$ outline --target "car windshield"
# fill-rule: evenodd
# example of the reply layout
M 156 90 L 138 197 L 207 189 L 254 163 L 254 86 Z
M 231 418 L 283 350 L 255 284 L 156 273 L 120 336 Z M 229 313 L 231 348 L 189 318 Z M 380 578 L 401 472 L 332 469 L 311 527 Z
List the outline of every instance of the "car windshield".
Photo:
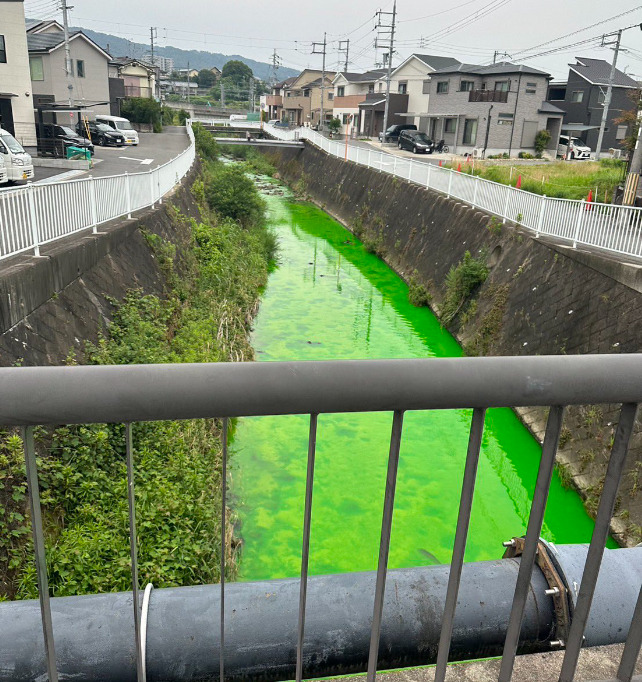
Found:
M 60 126 L 59 129 L 61 133 L 67 136 L 73 137 L 77 137 L 78 135 L 75 131 L 68 127 L 64 126 Z
M 113 130 L 111 127 L 105 124 L 96 124 L 95 127 L 98 131 L 103 132 L 112 132 Z
M 584 146 L 584 144 L 580 139 L 576 138 L 571 138 L 571 140 L 572 144 L 580 146 Z
M 115 121 L 116 128 L 120 130 L 130 130 L 132 129 L 132 125 L 129 121 L 125 119 L 123 119 Z
M 2 132 L 4 133 L 0 133 L 0 139 L 9 150 L 10 152 L 15 153 L 24 153 L 25 150 L 23 148 L 11 134 Z
M 428 144 L 432 142 L 431 141 L 425 133 L 421 132 L 417 133 L 414 133 L 414 139 L 421 142 Z

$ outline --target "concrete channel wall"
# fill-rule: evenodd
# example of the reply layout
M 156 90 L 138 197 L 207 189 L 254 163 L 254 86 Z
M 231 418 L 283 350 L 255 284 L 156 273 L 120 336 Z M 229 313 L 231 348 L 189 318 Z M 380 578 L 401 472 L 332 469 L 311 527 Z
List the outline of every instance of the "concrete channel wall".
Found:
M 446 275 L 469 251 L 474 257 L 486 252 L 491 274 L 480 288 L 448 327 L 468 353 L 482 355 L 530 355 L 590 353 L 629 353 L 642 351 L 642 300 L 639 268 L 553 245 L 533 238 L 514 224 L 502 225 L 499 221 L 464 204 L 387 175 L 328 156 L 310 144 L 303 150 L 282 150 L 266 153 L 275 163 L 285 181 L 355 231 L 364 230 L 363 236 L 384 260 L 408 281 L 413 275 L 426 286 L 432 295 L 432 307 L 437 313 L 444 296 Z M 562 478 L 579 490 L 591 515 L 595 515 L 620 406 L 606 405 L 574 408 L 567 413 L 559 456 Z M 642 434 L 638 423 L 621 489 L 613 530 L 620 544 L 637 544 L 642 527 Z M 546 413 L 539 410 L 523 410 L 520 415 L 538 439 L 543 440 Z
M 165 287 L 163 274 L 144 236 L 143 231 L 157 234 L 177 245 L 190 238 L 189 231 L 173 220 L 171 202 L 187 215 L 198 215 L 198 210 L 189 189 L 197 169 L 193 170 L 163 206 L 143 212 L 133 220 L 120 220 L 102 225 L 99 234 L 73 235 L 43 247 L 39 259 L 26 254 L 5 260 L 0 269 L 0 366 L 25 365 L 62 365 L 71 353 L 81 357 L 87 341 L 95 342 L 108 323 L 112 312 L 110 299 L 121 300 L 128 290 L 137 288 L 148 294 L 162 295 Z

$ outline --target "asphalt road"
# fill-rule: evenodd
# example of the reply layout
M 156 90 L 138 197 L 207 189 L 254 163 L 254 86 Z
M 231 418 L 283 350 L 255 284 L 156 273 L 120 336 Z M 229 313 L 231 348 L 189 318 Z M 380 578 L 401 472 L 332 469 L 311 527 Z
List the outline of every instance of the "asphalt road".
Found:
M 80 170 L 66 171 L 65 169 L 36 167 L 34 182 L 45 180 L 63 180 L 83 177 L 90 174 L 95 177 L 133 173 L 149 170 L 165 163 L 175 157 L 188 146 L 188 138 L 184 127 L 167 127 L 160 134 L 146 133 L 139 133 L 139 146 L 111 147 L 104 147 L 96 146 L 95 151 L 93 169 L 86 171 Z

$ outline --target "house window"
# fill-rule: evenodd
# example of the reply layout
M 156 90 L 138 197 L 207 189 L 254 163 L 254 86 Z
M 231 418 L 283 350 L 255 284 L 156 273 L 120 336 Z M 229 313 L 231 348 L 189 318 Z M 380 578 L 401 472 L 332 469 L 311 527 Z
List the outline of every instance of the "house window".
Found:
M 437 90 L 436 90 L 438 94 L 447 94 L 449 90 L 449 82 L 447 81 L 439 81 L 437 84 Z
M 423 80 L 422 89 L 422 94 L 429 94 L 430 90 L 430 79 L 426 79 L 428 80 Z
M 379 84 L 379 92 L 381 93 L 383 90 L 383 84 L 381 81 Z
M 498 116 L 498 122 L 497 120 L 498 125 L 513 125 L 514 114 L 510 113 L 500 113 Z
M 537 90 L 537 83 L 533 82 L 527 82 L 526 85 L 526 94 L 536 94 Z
M 584 95 L 584 91 L 573 91 L 571 97 L 571 102 L 577 103 L 581 103 L 583 100 Z
M 5 40 L 4 35 L 0 35 L 0 63 L 7 63 Z
M 598 103 L 599 105 L 603 105 L 605 101 L 606 97 L 606 95 L 605 91 L 601 89 L 598 94 Z
M 368 85 L 368 93 L 373 93 L 375 92 L 375 88 L 374 83 L 372 83 Z
M 85 77 L 85 69 L 84 60 L 76 60 L 76 69 L 77 75 L 80 79 Z
M 474 90 L 474 81 L 462 80 L 460 83 L 460 91 L 465 92 L 469 92 L 473 90 Z
M 619 140 L 623 140 L 626 138 L 628 131 L 628 127 L 625 125 L 620 125 L 617 127 L 616 134 L 616 139 Z
M 333 100 L 334 96 L 334 93 L 333 92 L 329 92 L 328 94 L 328 98 L 329 100 Z
M 447 133 L 455 133 L 456 129 L 456 119 L 454 118 L 446 118 L 445 121 L 444 132 Z
M 337 89 L 337 96 L 339 97 L 343 97 L 345 94 L 345 86 L 339 86 Z
M 31 56 L 30 59 L 30 77 L 32 81 L 44 81 L 43 60 L 41 56 Z
M 349 120 L 350 114 L 346 113 L 343 113 L 342 118 L 342 122 L 345 126 L 346 125 L 350 122 Z
M 399 82 L 398 87 L 398 93 L 401 94 L 407 94 L 407 82 Z
M 505 81 L 499 81 L 495 82 L 495 86 L 493 90 L 503 92 L 508 92 L 509 90 L 509 86 L 510 82 L 507 80 Z
M 474 146 L 476 141 L 477 127 L 477 119 L 466 119 L 464 125 L 463 144 L 467 145 Z

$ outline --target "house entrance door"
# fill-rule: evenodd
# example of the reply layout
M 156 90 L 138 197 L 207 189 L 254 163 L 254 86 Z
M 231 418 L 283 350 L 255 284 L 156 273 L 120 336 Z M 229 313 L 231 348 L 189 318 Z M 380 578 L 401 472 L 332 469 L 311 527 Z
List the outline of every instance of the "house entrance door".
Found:
M 15 136 L 15 132 L 12 108 L 11 99 L 7 98 L 0 98 L 0 126 L 11 134 Z

